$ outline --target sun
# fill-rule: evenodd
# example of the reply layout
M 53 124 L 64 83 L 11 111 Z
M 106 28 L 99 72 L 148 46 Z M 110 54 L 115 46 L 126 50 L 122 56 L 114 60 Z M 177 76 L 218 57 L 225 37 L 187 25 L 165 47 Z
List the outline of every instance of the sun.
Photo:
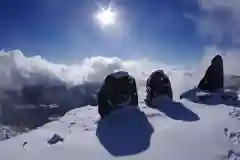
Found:
M 114 25 L 116 22 L 116 13 L 114 13 L 111 9 L 111 7 L 107 8 L 109 9 L 104 9 L 102 8 L 100 12 L 96 14 L 97 21 L 98 20 L 101 24 L 103 26 L 107 26 Z

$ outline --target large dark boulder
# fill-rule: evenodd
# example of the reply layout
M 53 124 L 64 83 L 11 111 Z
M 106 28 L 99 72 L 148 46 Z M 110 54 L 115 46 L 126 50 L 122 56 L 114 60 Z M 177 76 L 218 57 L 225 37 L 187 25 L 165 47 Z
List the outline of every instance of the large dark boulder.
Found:
M 121 71 L 119 72 L 113 73 L 109 75 L 105 78 L 104 82 L 99 91 L 98 96 L 98 111 L 100 115 L 102 118 L 108 115 L 113 111 L 117 109 L 121 108 L 125 106 L 137 106 L 138 104 L 138 98 L 136 84 L 135 79 L 126 72 Z
M 147 94 L 145 101 L 148 104 L 146 105 L 150 105 L 151 102 L 154 97 L 161 95 L 168 95 L 170 99 L 173 99 L 173 94 L 172 90 L 171 83 L 168 77 L 164 72 L 163 70 L 156 70 L 151 74 L 147 80 L 146 86 L 146 90 Z
M 199 89 L 212 92 L 215 91 L 220 90 L 218 89 L 223 89 L 224 85 L 224 79 L 223 62 L 222 58 L 219 54 L 212 59 L 211 64 L 208 68 L 204 76 L 201 80 L 198 86 Z

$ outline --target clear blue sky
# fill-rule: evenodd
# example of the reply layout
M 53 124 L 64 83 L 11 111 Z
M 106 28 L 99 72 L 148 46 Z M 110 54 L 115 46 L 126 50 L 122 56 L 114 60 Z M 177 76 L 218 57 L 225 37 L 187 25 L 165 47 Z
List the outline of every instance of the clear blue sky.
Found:
M 206 44 L 206 41 L 196 33 L 196 25 L 191 19 L 187 18 L 186 14 L 197 15 L 199 11 L 196 0 L 113 0 L 114 6 L 119 12 L 119 18 L 118 20 L 121 24 L 121 36 L 104 31 L 97 25 L 93 19 L 93 14 L 99 10 L 95 0 L 0 0 L 0 49 L 10 50 L 11 49 L 20 49 L 26 56 L 40 55 L 52 61 L 73 61 L 88 56 L 115 56 L 126 59 L 131 58 L 148 57 L 149 59 L 160 60 L 172 63 L 189 63 L 193 61 L 197 61 L 202 55 L 203 48 Z M 108 1 L 97 0 L 103 5 L 108 3 Z

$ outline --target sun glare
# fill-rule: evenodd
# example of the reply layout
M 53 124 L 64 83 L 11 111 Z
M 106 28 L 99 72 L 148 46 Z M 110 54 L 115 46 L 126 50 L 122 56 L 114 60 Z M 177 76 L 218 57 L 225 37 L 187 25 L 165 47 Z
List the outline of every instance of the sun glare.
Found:
M 97 19 L 101 24 L 101 25 L 105 26 L 114 25 L 116 20 L 116 13 L 112 12 L 111 8 L 110 7 L 106 10 L 107 9 L 100 9 L 102 10 L 98 13 L 97 13 L 96 17 Z

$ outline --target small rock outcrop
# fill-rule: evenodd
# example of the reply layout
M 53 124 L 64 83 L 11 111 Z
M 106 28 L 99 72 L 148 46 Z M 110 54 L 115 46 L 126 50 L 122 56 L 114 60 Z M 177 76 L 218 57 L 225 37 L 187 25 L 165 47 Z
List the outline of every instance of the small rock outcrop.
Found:
M 48 141 L 47 143 L 51 145 L 54 144 L 55 144 L 61 141 L 61 142 L 64 141 L 64 137 L 63 139 L 60 135 L 57 134 L 54 134 Z

